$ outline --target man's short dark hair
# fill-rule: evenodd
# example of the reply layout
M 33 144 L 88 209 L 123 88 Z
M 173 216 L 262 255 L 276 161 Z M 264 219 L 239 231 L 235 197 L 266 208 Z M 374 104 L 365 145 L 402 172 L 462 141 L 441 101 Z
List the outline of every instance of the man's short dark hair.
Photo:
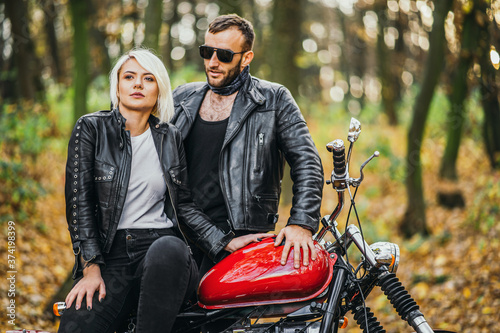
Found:
M 252 24 L 247 20 L 235 14 L 230 14 L 228 15 L 222 15 L 218 17 L 210 23 L 208 31 L 213 34 L 224 31 L 231 28 L 236 28 L 244 35 L 245 41 L 243 46 L 243 50 L 246 51 L 252 50 L 255 36 Z

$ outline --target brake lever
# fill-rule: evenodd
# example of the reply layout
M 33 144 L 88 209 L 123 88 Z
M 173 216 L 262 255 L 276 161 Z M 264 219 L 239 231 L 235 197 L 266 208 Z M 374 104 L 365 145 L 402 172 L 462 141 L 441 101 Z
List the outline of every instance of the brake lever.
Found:
M 376 151 L 361 165 L 360 170 L 360 177 L 358 178 L 350 178 L 349 180 L 349 184 L 354 187 L 358 187 L 361 183 L 364 178 L 363 170 L 364 168 L 373 158 L 377 157 L 381 156 L 380 155 L 379 151 Z

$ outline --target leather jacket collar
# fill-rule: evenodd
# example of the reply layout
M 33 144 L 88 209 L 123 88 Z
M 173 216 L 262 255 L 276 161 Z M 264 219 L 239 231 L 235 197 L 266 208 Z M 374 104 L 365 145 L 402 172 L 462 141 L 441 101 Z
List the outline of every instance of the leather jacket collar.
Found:
M 151 114 L 148 120 L 148 121 L 152 130 L 157 131 L 163 134 L 167 133 L 168 125 L 166 124 L 161 124 L 158 118 Z M 125 124 L 127 120 L 120 112 L 118 108 L 116 108 L 111 111 L 115 120 L 121 125 L 122 130 L 125 130 Z

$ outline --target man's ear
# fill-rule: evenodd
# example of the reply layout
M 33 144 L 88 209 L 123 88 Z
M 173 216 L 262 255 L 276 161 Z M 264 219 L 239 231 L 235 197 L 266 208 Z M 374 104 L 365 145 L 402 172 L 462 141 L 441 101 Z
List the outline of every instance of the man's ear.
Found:
M 242 70 L 247 66 L 250 64 L 253 59 L 254 55 L 253 51 L 247 51 L 247 52 L 243 54 L 243 58 L 241 64 L 241 70 Z

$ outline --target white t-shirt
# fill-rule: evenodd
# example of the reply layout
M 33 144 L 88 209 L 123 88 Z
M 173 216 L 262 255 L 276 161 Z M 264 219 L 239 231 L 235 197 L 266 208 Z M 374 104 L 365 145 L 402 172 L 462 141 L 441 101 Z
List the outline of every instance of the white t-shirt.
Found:
M 167 190 L 162 170 L 150 128 L 139 136 L 131 137 L 132 153 L 131 171 L 127 194 L 122 213 L 117 229 L 137 229 L 166 228 L 173 227 L 173 223 L 166 215 L 164 211 L 166 190 Z

